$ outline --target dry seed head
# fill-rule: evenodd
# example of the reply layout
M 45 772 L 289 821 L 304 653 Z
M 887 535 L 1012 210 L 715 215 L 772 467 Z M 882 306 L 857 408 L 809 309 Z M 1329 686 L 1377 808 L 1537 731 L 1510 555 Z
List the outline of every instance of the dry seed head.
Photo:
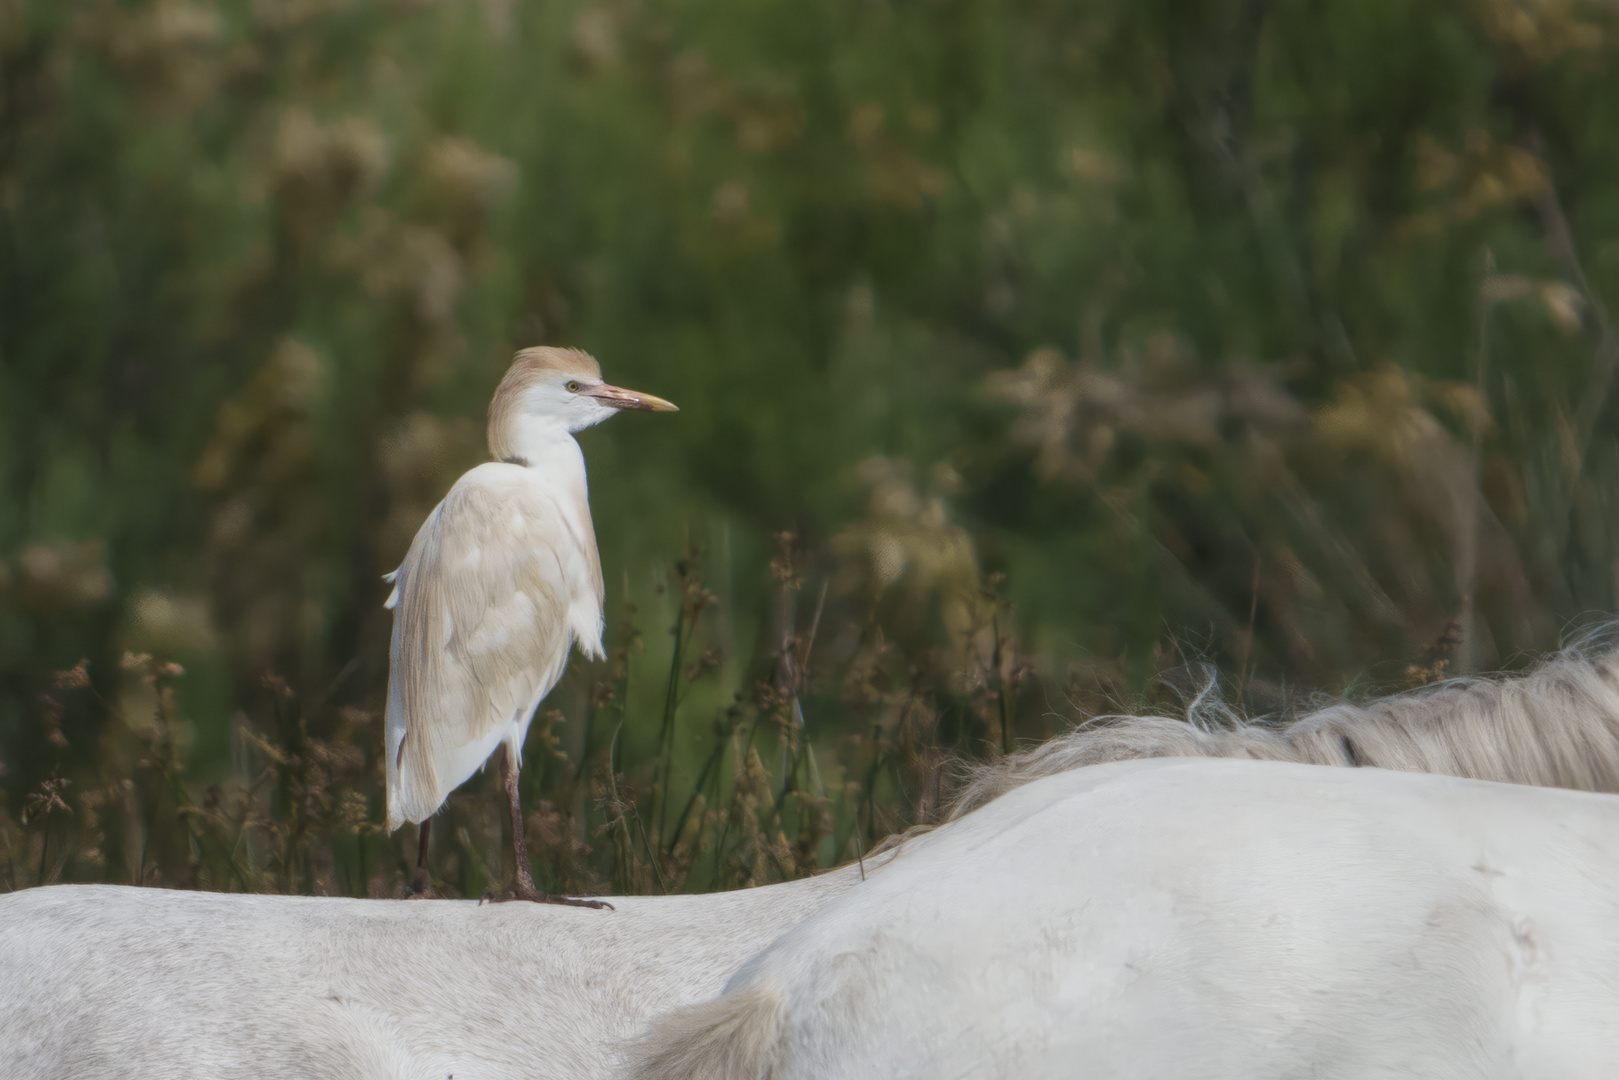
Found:
M 87 669 L 88 659 L 81 659 L 75 667 L 54 673 L 52 681 L 54 687 L 61 689 L 70 689 L 85 688 L 91 685 Z
M 460 136 L 446 136 L 436 140 L 428 151 L 425 167 L 426 180 L 438 196 L 460 208 L 486 214 L 509 195 L 516 184 L 517 170 L 513 162 L 480 146 L 471 140 Z
M 17 554 L 18 593 L 26 605 L 43 610 L 94 606 L 108 599 L 113 590 L 113 580 L 106 567 L 106 550 L 104 542 L 94 540 L 82 542 L 57 542 L 29 544 Z
M 389 167 L 387 145 L 373 119 L 365 116 L 348 117 L 330 124 L 322 124 L 303 108 L 292 108 L 283 114 L 277 133 L 271 166 L 273 185 L 280 197 L 302 210 L 328 216 L 357 197 L 369 192 L 379 183 Z

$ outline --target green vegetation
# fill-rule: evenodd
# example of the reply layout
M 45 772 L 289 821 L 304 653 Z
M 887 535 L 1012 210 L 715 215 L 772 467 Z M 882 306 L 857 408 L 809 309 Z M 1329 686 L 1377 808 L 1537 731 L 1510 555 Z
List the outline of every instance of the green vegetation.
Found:
M 591 349 L 610 380 L 671 397 L 678 416 L 627 416 L 584 436 L 608 587 L 609 662 L 576 662 L 531 733 L 523 781 L 541 886 L 657 892 L 759 883 L 841 861 L 938 807 L 951 758 L 993 755 L 1094 712 L 1182 694 L 1210 664 L 1244 709 L 1281 712 L 1301 694 L 1395 686 L 1519 662 L 1619 607 L 1619 421 L 1611 401 L 1619 338 L 1607 312 L 1619 289 L 1619 15 L 1593 0 L 1215 0 L 1134 2 L 795 0 L 0 0 L 0 888 L 66 879 L 385 895 L 398 892 L 414 836 L 380 836 L 386 573 L 456 474 L 482 458 L 482 407 L 516 347 L 555 342 Z M 472 896 L 507 877 L 496 786 L 477 779 L 449 802 L 437 863 L 446 890 Z

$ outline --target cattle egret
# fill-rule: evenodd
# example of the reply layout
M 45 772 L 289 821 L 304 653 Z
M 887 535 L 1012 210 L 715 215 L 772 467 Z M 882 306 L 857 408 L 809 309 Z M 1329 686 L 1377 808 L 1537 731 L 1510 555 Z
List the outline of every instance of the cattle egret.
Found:
M 604 384 L 597 361 L 580 350 L 540 347 L 519 352 L 489 405 L 488 444 L 494 459 L 464 474 L 421 526 L 399 568 L 387 577 L 395 586 L 385 605 L 394 612 L 386 725 L 387 828 L 390 833 L 406 821 L 419 823 L 419 853 L 412 894 L 431 895 L 426 859 L 431 818 L 451 792 L 502 749 L 505 784 L 516 864 L 514 898 L 595 907 L 604 903 L 552 896 L 536 890 L 529 868 L 517 783 L 522 746 L 533 714 L 563 673 L 573 642 L 587 657 L 601 659 L 604 587 L 588 501 L 585 461 L 573 435 L 625 409 L 676 411 L 676 406 L 661 398 Z

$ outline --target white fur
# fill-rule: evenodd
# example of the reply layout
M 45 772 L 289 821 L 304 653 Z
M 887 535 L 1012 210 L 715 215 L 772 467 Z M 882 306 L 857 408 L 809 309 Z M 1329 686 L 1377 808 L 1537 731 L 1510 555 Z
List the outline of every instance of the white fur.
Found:
M 642 1080 L 832 1080 L 905 1077 L 1042 1078 L 1543 1078 L 1549 1080 L 1619 1076 L 1619 798 L 1428 775 L 1235 760 L 1164 759 L 1093 766 L 1029 782 L 955 822 L 909 841 L 867 882 L 823 907 L 741 968 L 721 999 L 676 1012 L 637 1051 Z
M 107 886 L 54 886 L 0 896 L 0 1075 L 10 1080 L 118 1080 L 374 1078 L 558 1080 L 609 1076 L 617 1066 L 613 1048 L 663 1012 L 713 995 L 742 960 L 860 878 L 854 868 L 793 883 L 715 895 L 616 899 L 610 912 L 518 903 L 479 905 L 470 901 L 382 901 L 214 894 Z

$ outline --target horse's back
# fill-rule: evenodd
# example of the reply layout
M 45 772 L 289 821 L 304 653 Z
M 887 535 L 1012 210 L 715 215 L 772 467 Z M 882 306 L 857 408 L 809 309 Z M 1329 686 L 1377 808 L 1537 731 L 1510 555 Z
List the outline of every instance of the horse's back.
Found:
M 32 1078 L 317 1077 L 594 1077 L 612 1071 L 610 1048 L 657 1013 L 716 994 L 736 965 L 857 879 L 848 872 L 728 895 L 616 898 L 613 912 L 538 905 L 234 895 L 107 886 L 51 886 L 0 897 L 0 1075 Z
M 55 886 L 0 896 L 0 1056 L 8 1075 L 31 1078 L 288 1076 L 377 1077 L 424 1075 L 390 1037 L 388 1018 L 340 999 L 300 946 L 300 919 L 286 898 L 231 896 L 109 886 Z

